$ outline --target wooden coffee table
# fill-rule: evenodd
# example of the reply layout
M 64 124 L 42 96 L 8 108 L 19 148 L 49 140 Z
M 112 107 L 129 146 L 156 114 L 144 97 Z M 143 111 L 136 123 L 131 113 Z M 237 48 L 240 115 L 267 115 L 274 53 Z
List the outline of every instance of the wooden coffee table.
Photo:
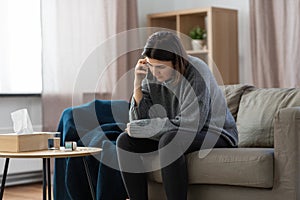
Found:
M 89 147 L 77 147 L 77 149 L 72 151 L 68 151 L 61 147 L 60 150 L 46 150 L 36 151 L 20 152 L 14 153 L 16 152 L 0 152 L 0 157 L 5 158 L 6 158 L 1 187 L 0 200 L 2 200 L 3 195 L 5 186 L 6 179 L 9 163 L 9 159 L 12 158 L 42 158 L 43 160 L 43 200 L 46 200 L 46 193 L 47 189 L 46 187 L 48 184 L 48 200 L 51 200 L 51 183 L 50 162 L 50 158 L 59 158 L 78 157 L 82 157 L 89 185 L 93 199 L 95 199 L 93 186 L 92 185 L 90 174 L 85 157 L 91 155 L 100 153 L 102 149 L 101 148 Z

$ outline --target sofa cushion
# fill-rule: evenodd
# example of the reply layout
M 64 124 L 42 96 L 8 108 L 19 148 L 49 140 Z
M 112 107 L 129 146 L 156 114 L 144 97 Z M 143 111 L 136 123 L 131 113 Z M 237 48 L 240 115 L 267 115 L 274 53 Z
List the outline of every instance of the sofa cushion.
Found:
M 255 87 L 251 85 L 241 84 L 236 84 L 234 85 L 224 85 L 219 87 L 222 89 L 222 90 L 226 99 L 228 107 L 235 120 L 236 120 L 237 115 L 241 98 L 243 94 L 246 89 L 254 88 Z
M 213 184 L 230 185 L 263 188 L 272 188 L 273 184 L 273 168 L 274 150 L 271 148 L 215 148 L 205 158 L 199 158 L 199 152 L 195 152 L 191 153 L 186 156 L 188 164 L 189 182 L 191 184 Z M 157 171 L 149 173 L 149 179 L 156 182 L 162 183 L 162 180 L 160 171 Z M 151 158 L 154 159 L 154 163 L 157 163 L 158 156 Z
M 274 121 L 276 114 L 279 110 L 283 108 L 296 106 L 300 106 L 300 89 L 282 89 L 278 88 L 258 89 L 251 88 L 244 92 L 240 102 L 239 109 L 237 116 L 237 126 L 239 134 L 239 147 L 274 147 L 274 139 L 273 135 L 274 131 Z

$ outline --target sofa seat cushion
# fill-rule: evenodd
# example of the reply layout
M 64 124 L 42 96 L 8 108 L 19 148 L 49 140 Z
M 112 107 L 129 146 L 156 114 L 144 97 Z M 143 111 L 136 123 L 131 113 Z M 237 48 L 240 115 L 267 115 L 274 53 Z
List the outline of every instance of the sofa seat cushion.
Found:
M 230 185 L 263 188 L 272 188 L 273 184 L 273 172 L 274 148 L 214 148 L 208 155 L 203 158 L 199 158 L 199 152 L 194 152 L 187 155 L 186 158 L 188 163 L 189 181 L 190 184 L 213 184 Z M 149 180 L 158 182 L 162 182 L 160 170 L 149 173 Z M 157 163 L 158 156 L 152 158 L 154 163 Z

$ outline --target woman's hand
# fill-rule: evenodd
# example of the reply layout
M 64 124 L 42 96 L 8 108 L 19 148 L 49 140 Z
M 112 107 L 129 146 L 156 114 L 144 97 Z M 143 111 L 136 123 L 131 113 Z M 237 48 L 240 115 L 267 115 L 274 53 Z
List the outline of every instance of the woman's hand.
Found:
M 139 59 L 135 67 L 135 78 L 134 85 L 137 90 L 138 86 L 139 88 L 143 79 L 144 79 L 148 72 L 147 60 L 145 59 Z
M 125 132 L 127 132 L 130 136 L 130 123 L 127 123 L 127 129 L 126 127 Z
M 138 105 L 142 98 L 143 94 L 142 95 L 141 84 L 143 79 L 144 79 L 148 72 L 147 60 L 145 59 L 139 59 L 135 67 L 135 74 L 134 87 L 134 91 L 133 96 L 135 100 L 137 105 Z

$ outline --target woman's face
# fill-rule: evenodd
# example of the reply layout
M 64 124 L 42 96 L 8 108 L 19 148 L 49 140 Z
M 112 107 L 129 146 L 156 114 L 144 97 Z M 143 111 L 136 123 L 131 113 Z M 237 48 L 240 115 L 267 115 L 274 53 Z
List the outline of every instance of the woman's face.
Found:
M 174 67 L 172 63 L 172 61 L 162 61 L 146 57 L 147 62 L 147 66 L 148 64 L 150 70 L 153 75 L 159 82 L 163 82 L 168 80 L 171 79 L 174 73 Z

